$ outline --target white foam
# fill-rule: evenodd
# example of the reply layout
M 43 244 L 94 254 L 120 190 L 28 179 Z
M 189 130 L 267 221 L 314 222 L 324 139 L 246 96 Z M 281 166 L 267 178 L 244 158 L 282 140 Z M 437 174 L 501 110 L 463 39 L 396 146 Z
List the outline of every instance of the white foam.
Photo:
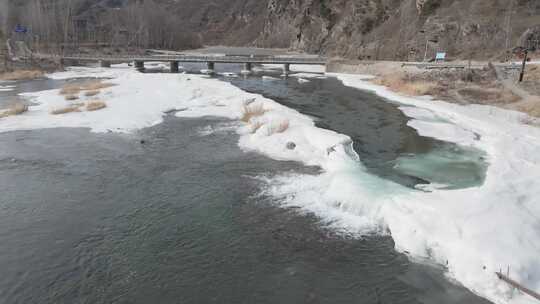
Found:
M 273 77 L 264 75 L 263 77 L 262 75 L 262 80 L 267 81 L 273 81 L 282 80 L 279 78 Z
M 323 79 L 327 78 L 327 76 L 323 74 L 315 73 L 307 73 L 304 72 L 300 73 L 294 73 L 287 76 L 293 77 L 297 77 L 301 79 L 304 78 L 311 79 L 309 78 Z
M 225 77 L 233 78 L 237 78 L 239 77 L 238 74 L 230 72 L 222 72 L 224 73 L 219 73 L 217 74 Z
M 290 71 L 294 73 L 298 73 L 303 72 L 310 74 L 324 74 L 326 69 L 325 66 L 319 65 L 290 65 Z M 262 64 L 261 66 L 257 66 L 253 68 L 253 69 L 257 71 L 272 70 L 283 70 L 283 64 Z
M 0 92 L 4 92 L 13 91 L 16 87 L 17 86 L 11 85 L 0 85 Z

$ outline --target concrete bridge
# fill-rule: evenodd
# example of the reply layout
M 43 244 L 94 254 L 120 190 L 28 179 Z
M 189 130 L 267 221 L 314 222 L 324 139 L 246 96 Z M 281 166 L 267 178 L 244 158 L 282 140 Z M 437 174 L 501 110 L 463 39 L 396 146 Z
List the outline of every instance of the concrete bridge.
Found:
M 283 56 L 226 56 L 182 55 L 127 55 L 66 55 L 62 56 L 45 54 L 38 54 L 34 53 L 33 58 L 42 58 L 55 59 L 60 61 L 69 60 L 95 62 L 99 62 L 102 67 L 110 67 L 111 63 L 118 62 L 133 62 L 136 69 L 141 70 L 145 69 L 145 62 L 169 62 L 171 72 L 179 72 L 179 62 L 198 63 L 206 63 L 208 72 L 213 73 L 216 64 L 243 64 L 244 67 L 242 72 L 251 72 L 253 64 L 279 64 L 283 65 L 284 73 L 290 73 L 290 65 L 320 65 L 325 66 L 327 62 L 326 58 L 319 57 Z

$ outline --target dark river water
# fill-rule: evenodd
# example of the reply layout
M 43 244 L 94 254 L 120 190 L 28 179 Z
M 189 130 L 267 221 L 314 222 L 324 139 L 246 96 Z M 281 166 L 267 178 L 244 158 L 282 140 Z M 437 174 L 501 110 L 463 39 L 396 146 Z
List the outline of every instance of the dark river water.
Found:
M 202 135 L 204 127 L 226 124 L 222 119 L 181 119 L 168 117 L 163 124 L 128 135 L 90 133 L 84 129 L 54 129 L 0 133 L 0 303 L 488 303 L 465 289 L 446 280 L 442 268 L 413 263 L 404 255 L 396 252 L 391 237 L 348 238 L 321 227 L 317 218 L 276 206 L 272 198 L 258 195 L 263 184 L 256 176 L 291 172 L 317 174 L 318 170 L 297 163 L 275 161 L 254 153 L 241 152 L 237 145 L 238 136 L 231 130 Z M 317 80 L 301 85 L 293 78 L 270 83 L 254 77 L 232 80 L 234 84 L 248 90 L 260 93 L 317 118 L 319 125 L 351 136 L 362 160 L 374 173 L 410 186 L 433 177 L 428 171 L 420 177 L 395 169 L 396 159 L 444 150 L 450 160 L 443 166 L 454 169 L 456 177 L 478 182 L 482 180 L 482 163 L 471 161 L 477 167 L 464 169 L 462 154 L 475 158 L 476 153 L 420 137 L 406 125 L 407 119 L 392 105 L 377 101 L 372 94 L 346 88 L 334 79 Z

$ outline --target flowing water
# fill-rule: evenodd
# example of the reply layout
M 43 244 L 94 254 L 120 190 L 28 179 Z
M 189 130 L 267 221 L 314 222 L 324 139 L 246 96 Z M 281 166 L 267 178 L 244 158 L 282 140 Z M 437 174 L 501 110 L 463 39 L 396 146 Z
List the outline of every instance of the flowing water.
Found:
M 348 238 L 321 227 L 315 217 L 275 206 L 273 198 L 259 196 L 262 181 L 253 177 L 288 172 L 315 174 L 320 170 L 296 163 L 275 161 L 254 153 L 243 153 L 237 146 L 238 136 L 228 126 L 231 122 L 215 119 L 181 119 L 169 117 L 161 124 L 130 135 L 93 134 L 84 129 L 54 129 L 0 133 L 0 303 L 488 303 L 465 289 L 446 280 L 442 268 L 413 263 L 404 255 L 396 252 L 389 236 L 370 236 L 363 238 Z M 406 125 L 407 119 L 392 105 L 380 101 L 372 94 L 346 88 L 334 79 L 317 80 L 301 85 L 294 79 L 265 82 L 259 77 L 232 80 L 235 85 L 265 95 L 317 118 L 317 124 L 351 136 L 362 160 L 374 173 L 410 186 L 432 179 L 434 175 L 427 163 L 455 169 L 455 177 L 481 183 L 483 165 L 474 151 L 463 151 L 458 147 L 420 137 Z M 464 158 L 478 166 L 473 169 L 457 166 Z M 438 178 L 456 187 L 461 184 L 444 175 Z M 410 168 L 397 171 L 399 164 Z
M 353 139 L 355 150 L 366 167 L 373 173 L 407 186 L 413 186 L 430 182 L 441 185 L 448 189 L 454 189 L 477 186 L 483 183 L 487 166 L 483 160 L 484 156 L 481 151 L 462 147 L 430 138 L 419 136 L 415 130 L 407 125 L 409 119 L 393 104 L 371 93 L 344 86 L 337 78 L 311 79 L 307 82 L 300 82 L 294 77 L 265 81 L 258 77 L 234 78 L 231 83 L 249 92 L 258 93 L 315 118 L 317 126 L 348 135 Z

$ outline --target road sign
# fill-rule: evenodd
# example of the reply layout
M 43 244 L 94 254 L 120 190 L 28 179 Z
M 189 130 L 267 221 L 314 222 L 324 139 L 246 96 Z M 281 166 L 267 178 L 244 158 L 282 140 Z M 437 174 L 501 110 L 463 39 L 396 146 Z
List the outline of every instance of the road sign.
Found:
M 27 33 L 28 31 L 29 30 L 25 27 L 18 24 L 17 24 L 14 31 L 17 33 Z
M 444 61 L 446 56 L 446 52 L 438 52 L 437 51 L 435 60 L 438 61 Z

